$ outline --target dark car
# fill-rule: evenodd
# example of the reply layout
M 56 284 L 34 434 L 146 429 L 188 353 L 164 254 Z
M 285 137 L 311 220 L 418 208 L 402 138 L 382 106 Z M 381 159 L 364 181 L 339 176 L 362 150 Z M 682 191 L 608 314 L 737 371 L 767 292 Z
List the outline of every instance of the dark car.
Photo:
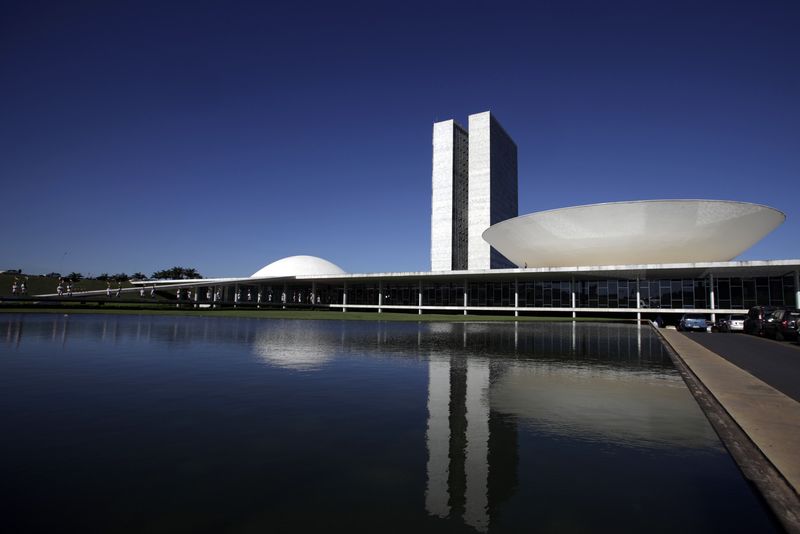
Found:
M 800 312 L 796 309 L 779 308 L 775 310 L 764 324 L 764 335 L 778 340 L 791 339 L 798 339 L 798 320 L 800 320 Z
M 706 331 L 708 326 L 708 321 L 705 316 L 696 314 L 684 314 L 681 319 L 678 325 L 678 330 L 684 331 L 691 330 L 699 330 Z
M 772 306 L 754 306 L 749 310 L 747 319 L 744 322 L 744 332 L 750 334 L 762 336 L 764 335 L 764 325 L 767 321 L 772 313 L 776 308 Z

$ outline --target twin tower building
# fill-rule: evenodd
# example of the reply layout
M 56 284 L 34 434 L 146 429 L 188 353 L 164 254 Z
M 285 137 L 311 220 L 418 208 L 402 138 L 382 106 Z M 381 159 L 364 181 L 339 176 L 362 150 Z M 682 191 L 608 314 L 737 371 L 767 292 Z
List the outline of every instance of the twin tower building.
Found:
M 483 240 L 482 233 L 492 225 L 518 215 L 517 145 L 489 111 L 468 116 L 468 130 L 452 120 L 433 123 L 433 138 L 431 246 L 431 271 L 439 271 L 514 268 L 514 264 Z

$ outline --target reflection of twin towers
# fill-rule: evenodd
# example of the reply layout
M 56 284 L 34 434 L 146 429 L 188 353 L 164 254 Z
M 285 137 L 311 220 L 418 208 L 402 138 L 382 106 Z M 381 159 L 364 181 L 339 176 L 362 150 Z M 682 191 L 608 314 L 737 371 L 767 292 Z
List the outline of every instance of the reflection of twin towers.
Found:
M 431 356 L 429 367 L 427 447 L 428 451 L 426 505 L 428 513 L 440 517 L 463 518 L 464 523 L 480 531 L 487 530 L 496 505 L 512 495 L 517 483 L 518 448 L 516 423 L 491 411 L 488 397 L 493 372 L 489 359 Z

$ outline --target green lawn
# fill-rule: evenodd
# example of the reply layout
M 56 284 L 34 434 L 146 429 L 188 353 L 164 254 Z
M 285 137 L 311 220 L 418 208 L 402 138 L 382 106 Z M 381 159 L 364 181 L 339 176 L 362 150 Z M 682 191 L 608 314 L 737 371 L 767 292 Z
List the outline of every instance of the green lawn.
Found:
M 8 297 L 12 296 L 12 285 L 15 278 L 19 278 L 19 281 L 25 280 L 28 290 L 27 292 L 29 296 L 43 294 L 55 293 L 58 283 L 58 279 L 44 276 L 32 275 L 25 275 L 5 274 L 0 274 L 0 297 Z M 73 285 L 73 292 L 106 289 L 107 285 L 106 281 L 96 280 L 82 280 Z M 133 287 L 129 282 L 123 281 L 122 288 Z M 112 282 L 112 287 L 116 288 L 118 284 L 117 282 Z

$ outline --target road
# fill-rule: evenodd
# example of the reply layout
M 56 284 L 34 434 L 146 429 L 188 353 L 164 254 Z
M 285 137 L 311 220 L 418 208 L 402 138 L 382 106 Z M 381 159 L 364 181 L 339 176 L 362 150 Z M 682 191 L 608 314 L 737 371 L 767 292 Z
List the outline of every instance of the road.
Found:
M 719 355 L 800 403 L 800 345 L 796 342 L 781 342 L 746 334 L 689 332 L 684 335 Z

